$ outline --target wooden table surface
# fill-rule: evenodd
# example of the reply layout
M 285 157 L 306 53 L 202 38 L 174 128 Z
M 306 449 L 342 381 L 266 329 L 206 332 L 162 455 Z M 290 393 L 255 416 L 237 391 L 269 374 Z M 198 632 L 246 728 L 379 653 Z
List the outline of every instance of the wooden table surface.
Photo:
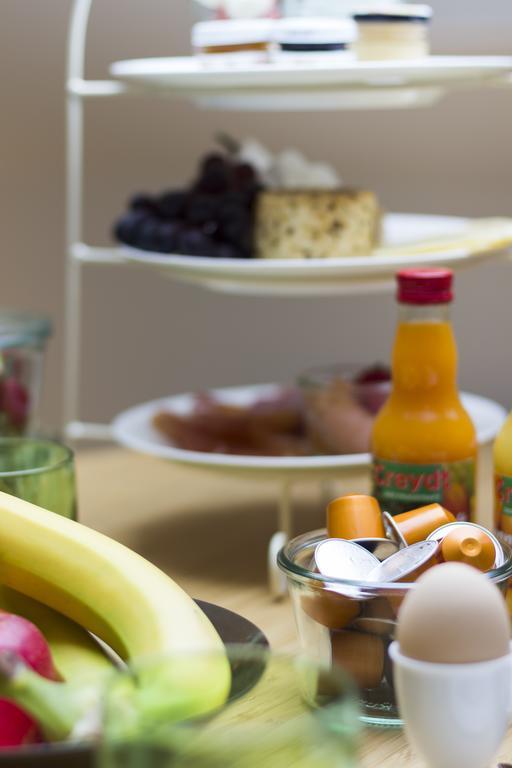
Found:
M 174 578 L 191 595 L 236 611 L 255 623 L 264 631 L 274 648 L 293 650 L 298 645 L 290 601 L 272 602 L 267 585 L 266 562 L 269 539 L 276 529 L 277 489 L 275 485 L 183 468 L 115 448 L 83 449 L 77 456 L 79 491 L 79 515 L 82 522 L 115 538 L 150 560 Z M 423 764 L 408 746 L 401 730 L 368 728 L 364 733 L 360 751 L 362 768 L 423 768 Z M 297 534 L 324 526 L 324 512 L 318 485 L 298 485 L 294 491 L 294 520 Z M 335 492 L 367 492 L 367 479 L 363 473 L 336 483 Z M 512 732 L 499 756 L 512 762 Z

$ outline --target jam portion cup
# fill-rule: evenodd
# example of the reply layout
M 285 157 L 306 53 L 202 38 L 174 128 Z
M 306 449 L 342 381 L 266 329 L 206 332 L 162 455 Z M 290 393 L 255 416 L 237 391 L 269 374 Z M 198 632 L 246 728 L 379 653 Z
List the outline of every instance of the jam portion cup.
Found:
M 399 608 L 406 594 L 415 587 L 415 583 L 375 583 L 328 578 L 315 571 L 314 555 L 317 545 L 326 540 L 326 530 L 319 530 L 296 538 L 286 545 L 278 555 L 278 564 L 287 577 L 301 646 L 304 653 L 315 661 L 328 665 L 341 665 L 359 685 L 361 700 L 362 721 L 373 725 L 401 726 L 393 686 L 393 666 L 389 653 L 389 646 L 395 640 L 396 621 Z M 507 543 L 501 542 L 504 550 L 504 564 L 486 574 L 506 596 L 512 576 L 512 550 Z

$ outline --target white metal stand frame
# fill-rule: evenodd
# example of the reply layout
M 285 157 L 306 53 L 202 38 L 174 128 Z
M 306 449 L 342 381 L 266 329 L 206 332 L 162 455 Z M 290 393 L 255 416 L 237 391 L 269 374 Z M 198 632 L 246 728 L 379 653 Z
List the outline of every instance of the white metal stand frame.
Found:
M 111 431 L 108 425 L 83 422 L 79 418 L 80 404 L 81 353 L 83 308 L 82 299 L 82 270 L 85 264 L 119 264 L 124 262 L 112 249 L 93 248 L 84 243 L 83 221 L 84 155 L 84 101 L 90 98 L 110 98 L 127 94 L 130 89 L 116 81 L 89 81 L 85 79 L 85 62 L 87 30 L 93 0 L 74 0 L 69 31 L 67 63 L 67 152 L 66 270 L 64 377 L 64 420 L 66 437 L 71 440 L 107 440 L 111 438 Z M 278 511 L 279 532 L 272 537 L 268 551 L 268 568 L 270 589 L 274 597 L 278 598 L 286 594 L 286 580 L 277 567 L 276 557 L 279 550 L 292 536 L 292 525 L 291 482 L 283 480 Z

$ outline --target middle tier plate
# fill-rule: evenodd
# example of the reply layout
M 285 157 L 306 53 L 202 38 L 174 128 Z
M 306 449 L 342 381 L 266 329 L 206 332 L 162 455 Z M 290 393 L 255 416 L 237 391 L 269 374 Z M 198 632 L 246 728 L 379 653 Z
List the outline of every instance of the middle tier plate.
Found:
M 240 295 L 269 296 L 298 296 L 350 294 L 386 290 L 393 287 L 395 272 L 404 267 L 446 266 L 455 269 L 470 266 L 484 259 L 495 257 L 512 247 L 512 219 L 471 219 L 443 216 L 412 214 L 388 214 L 384 217 L 382 246 L 369 256 L 339 259 L 296 259 L 276 260 L 254 259 L 220 259 L 192 256 L 159 254 L 122 246 L 122 255 L 127 262 L 150 268 L 173 280 L 198 285 L 211 290 Z
M 371 460 L 370 454 L 332 455 L 321 455 L 301 457 L 266 457 L 240 456 L 184 450 L 173 445 L 152 427 L 152 419 L 158 411 L 167 410 L 183 415 L 190 413 L 194 404 L 194 394 L 184 394 L 148 402 L 124 411 L 113 421 L 112 428 L 113 437 L 121 445 L 138 452 L 192 467 L 233 474 L 249 475 L 269 479 L 309 480 L 319 478 L 338 478 L 344 473 L 367 468 Z M 463 393 L 462 400 L 475 425 L 480 447 L 493 441 L 507 416 L 506 410 L 499 404 L 487 398 L 473 394 Z M 258 385 L 245 387 L 220 389 L 212 391 L 215 398 L 227 405 L 248 406 L 261 398 L 271 397 L 280 387 L 276 385 Z

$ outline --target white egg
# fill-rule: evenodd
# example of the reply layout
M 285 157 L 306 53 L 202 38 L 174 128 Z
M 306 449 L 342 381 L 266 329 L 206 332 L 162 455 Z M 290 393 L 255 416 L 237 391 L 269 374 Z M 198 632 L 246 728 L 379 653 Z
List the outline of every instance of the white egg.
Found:
M 397 637 L 403 655 L 420 661 L 443 664 L 477 663 L 505 657 L 510 651 L 510 623 L 507 605 L 501 592 L 485 575 L 468 565 L 456 563 L 447 563 L 434 567 L 425 573 L 406 597 L 399 611 Z

